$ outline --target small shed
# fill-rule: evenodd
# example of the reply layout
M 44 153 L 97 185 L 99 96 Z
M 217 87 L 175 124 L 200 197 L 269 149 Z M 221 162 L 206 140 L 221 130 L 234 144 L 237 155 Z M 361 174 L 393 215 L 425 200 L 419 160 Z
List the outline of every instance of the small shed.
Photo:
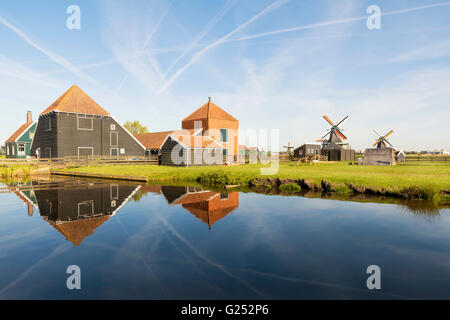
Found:
M 363 164 L 366 165 L 383 165 L 385 166 L 396 165 L 396 151 L 392 148 L 370 148 L 365 150 Z
M 405 151 L 398 151 L 396 157 L 396 161 L 399 163 L 404 163 L 406 160 L 406 156 L 404 152 Z
M 213 165 L 221 165 L 226 163 L 226 149 L 218 142 L 207 136 L 183 134 L 172 133 L 168 135 L 166 139 L 163 143 L 160 150 L 161 161 L 161 165 L 176 166 L 190 166 Z
M 321 145 L 319 144 L 305 144 L 295 149 L 294 150 L 294 158 L 298 158 L 309 157 L 319 155 L 321 154 Z

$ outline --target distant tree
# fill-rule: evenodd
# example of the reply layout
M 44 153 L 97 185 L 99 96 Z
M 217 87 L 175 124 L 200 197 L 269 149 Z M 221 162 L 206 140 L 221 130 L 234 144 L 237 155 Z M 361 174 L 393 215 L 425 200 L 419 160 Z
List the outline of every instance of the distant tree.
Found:
M 146 126 L 143 126 L 139 121 L 135 121 L 131 122 L 132 121 L 127 121 L 124 125 L 124 127 L 134 135 L 136 134 L 140 134 L 147 133 L 149 132 Z

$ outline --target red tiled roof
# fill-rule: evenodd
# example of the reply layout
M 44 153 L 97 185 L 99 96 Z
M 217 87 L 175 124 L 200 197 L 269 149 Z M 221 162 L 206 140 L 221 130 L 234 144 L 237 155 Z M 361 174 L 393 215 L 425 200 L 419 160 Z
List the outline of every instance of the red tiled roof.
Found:
M 175 133 L 173 133 L 169 135 L 176 140 L 182 143 L 185 147 L 190 148 L 206 148 L 223 149 L 224 147 L 210 138 L 206 136 L 198 136 Z
M 182 130 L 177 130 L 158 132 L 151 133 L 137 134 L 135 135 L 136 139 L 138 139 L 141 144 L 143 144 L 147 150 L 156 149 L 160 149 L 161 146 L 169 134 L 175 133 L 178 134 L 193 135 L 199 129 L 184 129 Z
M 214 103 L 210 101 L 209 101 L 191 114 L 182 121 L 196 120 L 205 119 L 207 118 L 218 119 L 234 121 L 239 121 L 219 107 Z
M 100 115 L 107 116 L 111 115 L 100 106 L 76 85 L 74 85 L 68 90 L 51 105 L 40 114 L 43 115 L 53 111 L 68 112 L 83 114 Z
M 165 131 L 163 132 L 156 132 L 152 133 L 136 134 L 135 136 L 145 147 L 147 150 L 154 149 L 160 149 L 161 146 L 169 134 L 170 134 L 175 131 Z
M 30 122 L 32 123 L 26 123 L 22 125 L 7 139 L 5 143 L 13 142 L 23 134 L 29 126 L 30 126 L 35 122 Z

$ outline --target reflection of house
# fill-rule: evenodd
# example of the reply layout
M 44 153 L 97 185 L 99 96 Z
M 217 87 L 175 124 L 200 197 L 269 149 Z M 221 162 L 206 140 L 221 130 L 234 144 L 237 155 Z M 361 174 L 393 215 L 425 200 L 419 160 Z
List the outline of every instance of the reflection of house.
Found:
M 90 156 L 94 155 L 111 156 L 144 156 L 144 146 L 119 123 L 104 109 L 93 100 L 77 86 L 73 86 L 40 114 L 32 146 L 31 155 L 43 158 L 54 158 L 70 156 Z
M 6 154 L 6 158 L 26 158 L 30 156 L 31 146 L 36 128 L 36 122 L 32 122 L 32 114 L 28 110 L 27 115 L 26 123 L 22 124 L 5 142 Z
M 164 186 L 160 189 L 170 205 L 180 205 L 209 226 L 210 230 L 214 223 L 221 219 L 239 207 L 239 192 L 232 192 L 227 194 L 223 194 L 206 190 L 200 188 L 190 187 Z
M 41 216 L 46 220 L 70 241 L 76 246 L 80 245 L 85 238 L 93 234 L 95 230 L 117 212 L 140 187 L 129 185 L 81 183 L 77 185 L 65 186 L 64 183 L 60 185 L 53 185 L 47 189 L 41 186 L 35 190 L 36 198 Z

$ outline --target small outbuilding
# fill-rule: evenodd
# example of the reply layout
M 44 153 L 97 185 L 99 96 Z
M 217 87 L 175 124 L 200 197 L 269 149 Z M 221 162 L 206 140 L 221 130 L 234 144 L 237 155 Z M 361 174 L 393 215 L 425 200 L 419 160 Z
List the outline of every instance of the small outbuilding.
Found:
M 390 148 L 370 148 L 365 150 L 363 164 L 366 165 L 386 165 L 384 166 L 396 165 L 396 150 L 393 148 L 388 147 Z
M 224 147 L 219 143 L 208 136 L 173 133 L 167 136 L 160 149 L 161 165 L 178 166 L 186 166 L 219 165 L 226 163 L 226 154 L 224 154 Z
M 321 145 L 319 144 L 305 144 L 295 149 L 294 150 L 294 158 L 298 158 L 311 157 L 322 154 L 321 153 Z
M 332 144 L 327 144 L 321 151 L 322 156 L 323 156 L 327 157 L 328 161 L 354 161 L 356 156 L 356 154 L 355 150 L 351 149 L 344 148 L 343 146 L 337 144 L 331 143 Z

